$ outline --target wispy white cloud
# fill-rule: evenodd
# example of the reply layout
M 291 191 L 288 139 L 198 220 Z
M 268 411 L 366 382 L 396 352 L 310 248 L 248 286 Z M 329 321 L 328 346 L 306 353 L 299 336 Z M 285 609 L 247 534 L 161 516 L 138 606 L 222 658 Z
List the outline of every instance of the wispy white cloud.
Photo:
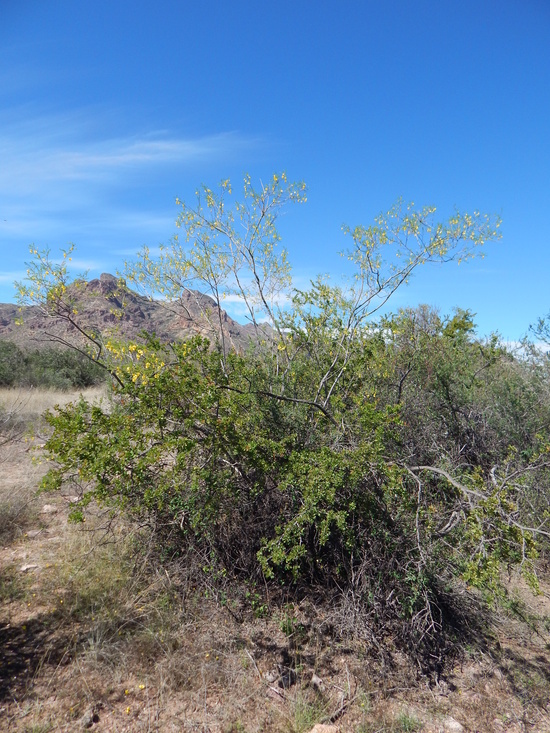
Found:
M 10 196 L 30 194 L 42 190 L 47 186 L 71 183 L 106 184 L 115 182 L 139 169 L 145 169 L 181 166 L 231 157 L 260 142 L 232 132 L 196 137 L 171 136 L 161 132 L 131 135 L 124 137 L 99 137 L 93 134 L 90 121 L 82 120 L 81 115 L 25 119 L 23 110 L 19 110 L 20 119 L 3 124 L 0 134 L 0 192 Z
M 4 161 L 0 173 L 0 188 L 11 193 L 16 186 L 23 192 L 33 190 L 46 183 L 70 181 L 107 182 L 119 174 L 126 172 L 131 168 L 150 166 L 179 165 L 215 157 L 239 142 L 231 135 L 220 135 L 214 137 L 191 140 L 108 140 L 97 143 L 81 144 L 80 149 L 55 146 L 43 148 L 31 145 L 19 146 L 10 140 L 0 138 L 0 153 Z
M 72 258 L 70 262 L 67 267 L 68 267 L 69 272 L 74 273 L 72 274 L 79 273 L 78 274 L 90 271 L 101 270 L 105 262 L 98 260 L 79 258 Z
M 26 270 L 16 270 L 14 271 L 0 271 L 0 283 L 4 285 L 6 284 L 11 285 L 16 281 L 22 281 L 26 276 Z
M 133 259 L 137 259 L 139 248 L 123 248 L 114 250 L 113 254 Z M 161 252 L 160 246 L 147 246 L 148 252 L 150 257 L 153 258 L 160 256 Z
M 75 242 L 86 269 L 112 272 L 121 265 L 121 254 L 133 254 L 145 243 L 153 246 L 168 241 L 174 232 L 177 213 L 173 200 L 187 180 L 196 185 L 198 172 L 208 165 L 227 167 L 263 145 L 262 140 L 229 131 L 209 135 L 187 136 L 164 130 L 158 130 L 122 135 L 112 131 L 121 129 L 116 113 L 97 109 L 85 109 L 57 115 L 37 115 L 30 105 L 0 110 L 0 249 L 6 271 L 17 269 L 28 257 L 28 245 L 57 248 Z M 0 281 L 0 300 L 10 298 L 5 279 Z

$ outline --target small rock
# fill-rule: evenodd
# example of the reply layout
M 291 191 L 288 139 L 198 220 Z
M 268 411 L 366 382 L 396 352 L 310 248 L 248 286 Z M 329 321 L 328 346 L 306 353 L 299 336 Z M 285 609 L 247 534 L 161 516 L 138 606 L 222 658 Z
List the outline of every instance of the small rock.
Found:
M 39 535 L 45 531 L 41 529 L 36 529 L 34 530 L 29 530 L 26 534 L 27 537 L 32 538 L 33 538 Z
M 464 733 L 464 727 L 457 721 L 453 718 L 449 716 L 443 720 L 443 724 L 445 733 Z
M 333 725 L 321 724 L 317 724 L 311 729 L 310 733 L 338 733 L 339 729 Z
M 276 670 L 275 668 L 270 670 L 264 674 L 264 678 L 267 682 L 271 684 L 275 682 L 276 682 L 279 677 L 279 673 L 277 669 Z
M 91 728 L 93 724 L 99 722 L 99 716 L 96 710 L 92 708 L 85 713 L 80 719 L 79 723 L 81 728 L 86 729 Z
M 317 691 L 321 691 L 323 689 L 324 685 L 323 681 L 317 674 L 313 673 L 312 676 L 311 680 L 311 684 Z
M 36 564 L 25 564 L 27 565 L 23 565 L 20 569 L 20 572 L 27 572 L 31 570 L 37 569 L 39 566 Z
M 42 508 L 42 513 L 46 514 L 57 513 L 58 509 L 55 505 L 49 504 L 45 504 Z

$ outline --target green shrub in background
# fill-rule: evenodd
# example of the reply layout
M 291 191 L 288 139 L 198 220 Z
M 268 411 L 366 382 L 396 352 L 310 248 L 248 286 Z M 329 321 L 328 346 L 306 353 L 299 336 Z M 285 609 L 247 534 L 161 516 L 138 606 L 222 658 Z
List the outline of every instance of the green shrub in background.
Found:
M 82 389 L 99 384 L 105 380 L 105 371 L 98 365 L 84 355 L 69 349 L 46 348 L 41 350 L 36 350 L 26 354 L 25 363 L 25 374 L 21 381 L 27 386 L 38 386 L 64 390 L 73 388 Z
M 38 387 L 63 390 L 87 388 L 105 382 L 105 370 L 84 355 L 72 350 L 48 347 L 29 351 L 21 349 L 10 341 L 0 341 L 0 387 Z
M 24 353 L 14 343 L 7 341 L 0 341 L 0 387 L 11 387 L 19 384 L 24 372 Z

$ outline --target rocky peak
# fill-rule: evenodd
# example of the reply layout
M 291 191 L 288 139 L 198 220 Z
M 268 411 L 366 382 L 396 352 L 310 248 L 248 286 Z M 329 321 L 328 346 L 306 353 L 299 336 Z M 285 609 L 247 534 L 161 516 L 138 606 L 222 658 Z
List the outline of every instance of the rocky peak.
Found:
M 102 273 L 98 280 L 97 278 L 93 279 L 86 283 L 86 290 L 91 294 L 95 293 L 107 296 L 121 289 L 126 289 L 126 283 L 122 278 L 118 278 L 109 273 Z
M 252 326 L 243 326 L 235 321 L 222 309 L 218 315 L 216 302 L 207 295 L 191 290 L 183 291 L 178 301 L 173 303 L 151 300 L 128 288 L 124 280 L 109 273 L 102 273 L 100 277 L 87 281 L 75 281 L 71 287 L 75 307 L 74 316 L 75 326 L 58 317 L 47 318 L 37 306 L 23 307 L 19 313 L 15 304 L 0 304 L 0 339 L 11 340 L 23 346 L 35 346 L 52 342 L 75 343 L 82 340 L 82 331 L 91 330 L 106 337 L 115 332 L 118 338 L 139 339 L 142 332 L 154 333 L 161 340 L 167 342 L 183 339 L 199 334 L 209 338 L 219 337 L 220 320 L 225 343 L 228 348 L 246 348 L 257 337 Z M 19 326 L 15 322 L 20 314 L 23 319 L 23 324 Z M 270 330 L 267 326 L 265 330 L 266 336 Z

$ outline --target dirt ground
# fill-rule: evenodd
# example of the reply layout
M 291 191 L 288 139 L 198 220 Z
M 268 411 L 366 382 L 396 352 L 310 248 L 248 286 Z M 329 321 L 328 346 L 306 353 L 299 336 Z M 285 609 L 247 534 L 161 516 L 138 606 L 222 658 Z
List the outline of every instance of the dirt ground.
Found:
M 99 732 L 208 731 L 215 733 L 279 731 L 306 733 L 317 723 L 333 724 L 339 731 L 367 733 L 399 731 L 509 733 L 550 731 L 550 579 L 543 574 L 540 595 L 534 596 L 519 578 L 509 579 L 509 606 L 491 617 L 492 636 L 466 651 L 462 660 L 437 683 L 422 678 L 397 651 L 387 669 L 380 666 L 368 648 L 338 644 L 311 629 L 307 607 L 293 606 L 284 611 L 258 608 L 256 616 L 239 617 L 218 598 L 197 594 L 191 585 L 173 581 L 169 569 L 153 574 L 140 568 L 127 550 L 131 527 L 110 522 L 108 534 L 97 530 L 104 518 L 98 517 L 94 532 L 85 525 L 79 530 L 66 522 L 72 497 L 36 494 L 36 486 L 45 467 L 34 460 L 29 444 L 20 438 L 0 446 L 0 730 L 15 733 L 90 730 Z

